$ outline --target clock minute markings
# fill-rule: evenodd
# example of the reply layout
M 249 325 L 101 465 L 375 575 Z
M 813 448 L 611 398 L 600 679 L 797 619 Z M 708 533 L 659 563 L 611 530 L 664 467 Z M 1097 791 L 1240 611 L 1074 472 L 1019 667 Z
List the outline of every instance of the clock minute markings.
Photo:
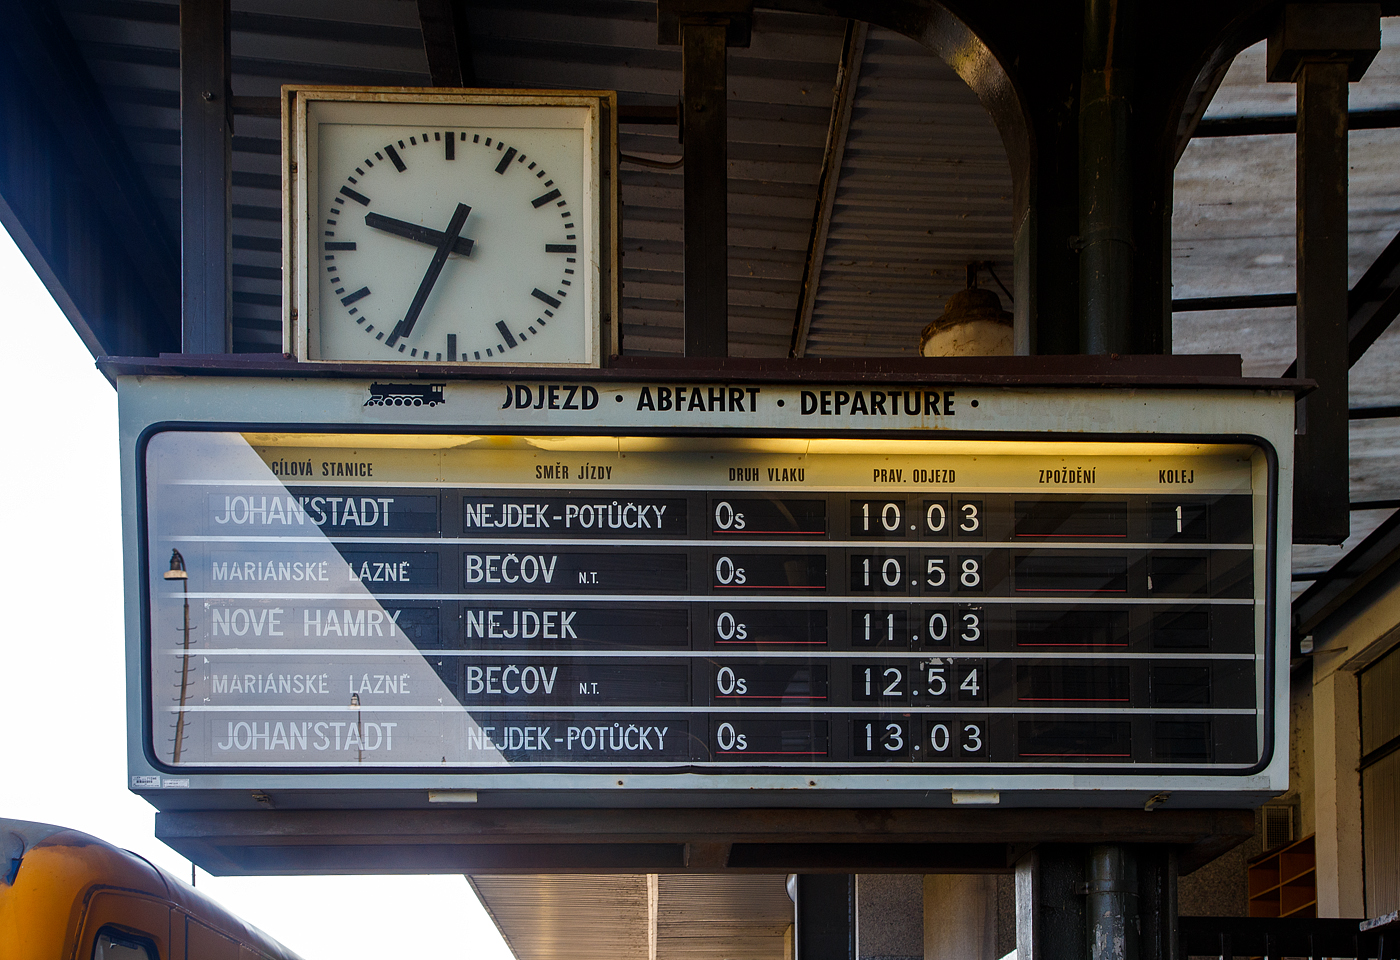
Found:
M 341 186 L 338 192 L 364 206 L 369 206 L 371 202 L 369 198 L 346 186 Z
M 406 171 L 406 165 L 398 153 L 392 145 L 386 145 L 383 152 L 387 153 L 396 170 L 401 173 Z
M 538 288 L 532 289 L 531 296 L 536 298 L 547 304 L 552 308 L 557 309 L 561 306 L 561 301 Z
M 413 336 L 417 322 L 428 305 L 445 264 L 437 262 L 453 255 L 470 256 L 474 245 L 472 240 L 461 235 L 471 208 L 457 203 L 459 210 L 465 208 L 461 224 L 448 224 L 448 230 L 440 231 L 423 224 L 397 220 L 365 211 L 364 223 L 373 229 L 434 248 L 433 263 L 429 264 L 407 313 L 389 330 L 378 332 L 378 338 L 392 348 L 404 352 L 403 340 Z M 446 131 L 423 133 L 425 146 L 431 139 L 443 143 L 443 159 L 456 160 L 456 144 L 483 143 L 498 150 L 498 163 L 492 166 L 503 177 L 515 163 L 525 166 L 544 182 L 542 195 L 532 200 L 534 210 L 553 203 L 563 210 L 566 206 L 562 192 L 532 160 L 517 149 L 481 136 L 468 137 L 466 133 Z M 522 324 L 522 331 L 516 331 L 508 325 L 509 321 L 497 321 L 495 326 L 503 344 L 496 348 L 503 354 L 543 332 L 546 322 L 542 316 L 534 325 Z M 392 162 L 399 173 L 408 171 L 403 141 L 387 144 L 372 155 L 379 161 Z M 542 311 L 545 316 L 554 317 L 554 311 L 562 308 L 563 298 L 569 291 L 560 289 L 554 295 L 535 287 L 530 293 L 548 309 Z M 333 203 L 343 205 L 352 200 L 366 207 L 372 206 L 372 199 L 357 190 L 353 177 L 348 185 L 342 187 Z M 565 255 L 572 266 L 579 247 L 571 234 L 562 242 L 545 244 L 545 253 Z M 445 334 L 446 359 L 482 358 L 482 352 L 473 353 L 460 349 L 460 335 Z M 330 236 L 322 240 L 323 248 L 330 252 L 354 251 L 358 246 L 352 241 L 335 241 Z M 372 294 L 368 287 L 363 287 L 344 297 L 343 289 L 336 290 L 337 299 L 344 299 L 346 307 Z M 567 211 L 560 214 L 566 221 L 573 216 Z M 574 225 L 568 222 L 566 233 L 570 233 Z M 365 160 L 366 169 L 374 161 Z M 569 278 L 559 282 L 568 286 Z M 340 215 L 341 211 L 335 210 L 332 215 Z M 339 268 L 328 266 L 333 272 Z M 542 238 L 535 243 L 545 243 Z M 492 351 L 484 351 L 488 357 Z
M 504 321 L 497 321 L 495 325 L 498 331 L 502 336 L 507 346 L 512 349 L 517 346 L 517 341 L 507 325 Z

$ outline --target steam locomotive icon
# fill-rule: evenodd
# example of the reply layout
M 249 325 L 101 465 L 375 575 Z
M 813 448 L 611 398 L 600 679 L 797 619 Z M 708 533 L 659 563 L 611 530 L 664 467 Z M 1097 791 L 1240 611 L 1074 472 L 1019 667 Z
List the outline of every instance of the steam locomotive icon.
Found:
M 372 383 L 369 388 L 370 395 L 363 406 L 434 406 L 445 403 L 444 390 L 446 384 L 410 384 Z

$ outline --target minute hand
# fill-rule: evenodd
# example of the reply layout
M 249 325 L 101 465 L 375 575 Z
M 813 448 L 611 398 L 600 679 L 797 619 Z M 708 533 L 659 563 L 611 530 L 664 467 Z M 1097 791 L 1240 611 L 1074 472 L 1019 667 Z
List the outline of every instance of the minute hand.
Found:
M 442 232 L 372 212 L 365 215 L 365 222 L 367 226 L 407 239 L 435 247 L 440 244 L 444 236 Z M 463 237 L 458 237 L 451 248 L 451 252 L 466 256 L 471 254 L 474 244 L 473 240 Z
M 471 208 L 464 204 L 458 203 L 447 229 L 437 247 L 435 253 L 405 316 L 398 324 L 385 343 L 391 347 L 401 338 L 410 334 L 433 287 L 446 261 L 453 243 L 458 237 Z

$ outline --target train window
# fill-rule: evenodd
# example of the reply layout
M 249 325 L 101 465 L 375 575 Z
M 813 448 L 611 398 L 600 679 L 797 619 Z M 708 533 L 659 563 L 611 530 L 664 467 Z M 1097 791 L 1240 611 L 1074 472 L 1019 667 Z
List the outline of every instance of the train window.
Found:
M 91 960 L 159 960 L 158 952 L 151 943 L 113 931 L 105 930 L 98 933 Z

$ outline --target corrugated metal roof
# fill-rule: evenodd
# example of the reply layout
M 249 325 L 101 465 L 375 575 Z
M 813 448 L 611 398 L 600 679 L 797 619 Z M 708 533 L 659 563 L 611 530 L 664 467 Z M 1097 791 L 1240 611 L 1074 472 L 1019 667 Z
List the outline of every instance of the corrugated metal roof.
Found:
M 918 355 L 920 330 L 941 313 L 946 299 L 964 286 L 966 262 L 989 259 L 1008 290 L 1012 288 L 1011 173 L 1000 135 L 971 89 L 944 62 L 917 42 L 885 29 L 871 27 L 867 36 L 806 352 L 807 356 L 871 356 Z
M 300 82 L 428 86 L 429 76 L 415 5 L 391 0 L 239 0 L 233 3 L 231 39 L 234 95 L 238 97 L 277 97 L 282 83 Z M 67 23 L 162 211 L 173 239 L 179 236 L 179 68 L 178 3 L 167 0 L 57 0 Z M 281 352 L 281 231 L 280 124 L 276 118 L 242 115 L 235 117 L 233 148 L 233 345 L 236 352 Z
M 649 960 L 649 910 L 645 875 L 577 875 L 569 876 L 476 876 L 470 880 L 518 960 Z
M 793 921 L 794 906 L 785 889 L 786 876 L 698 876 L 666 875 L 659 877 L 657 936 L 657 960 L 784 960 L 784 935 Z
M 734 355 L 781 356 L 787 353 L 814 203 L 844 21 L 760 10 L 751 48 L 731 50 L 729 59 L 731 350 Z M 609 0 L 587 4 L 539 1 L 472 5 L 472 56 L 480 86 L 616 89 L 623 104 L 675 104 L 680 88 L 680 48 L 658 46 L 654 0 Z M 235 0 L 232 20 L 233 90 L 236 97 L 275 97 L 284 82 L 427 86 L 430 82 L 415 5 L 396 0 Z M 59 0 L 67 22 L 160 203 L 173 237 L 179 235 L 178 3 L 160 0 Z M 233 204 L 234 287 L 233 338 L 235 351 L 280 351 L 280 130 L 275 118 L 243 115 L 235 118 Z M 681 350 L 682 232 L 681 173 L 623 166 L 623 340 L 628 354 L 678 354 Z M 619 138 L 622 152 L 660 158 L 679 157 L 676 126 L 627 125 Z
M 817 356 L 914 353 L 919 331 L 960 285 L 969 259 L 995 260 L 1004 283 L 1011 284 L 1009 175 L 999 137 L 971 91 L 950 69 L 915 42 L 876 27 L 869 34 L 808 352 Z M 730 286 L 731 354 L 742 356 L 784 356 L 789 344 L 814 212 L 844 22 L 833 18 L 759 10 L 750 48 L 729 51 Z M 473 63 L 481 86 L 616 89 L 623 104 L 674 104 L 680 87 L 680 49 L 657 45 L 654 0 L 614 0 L 585 4 L 534 0 L 473 5 L 470 22 Z M 273 97 L 284 82 L 429 84 L 415 6 L 393 0 L 237 0 L 232 35 L 235 97 Z M 170 0 L 59 0 L 67 21 L 161 207 L 173 238 L 179 234 L 178 5 Z M 682 173 L 623 164 L 622 312 L 625 352 L 635 355 L 680 353 L 683 261 Z M 280 350 L 280 131 L 272 117 L 238 115 L 233 146 L 234 348 L 239 352 Z M 681 156 L 675 125 L 623 126 L 619 143 L 623 153 L 663 159 Z
M 472 877 L 471 881 L 517 958 L 524 960 L 649 960 L 652 912 L 645 874 L 612 876 L 542 876 Z M 784 876 L 706 875 L 665 875 L 655 878 L 655 960 L 784 960 L 786 933 L 793 920 L 793 905 L 786 892 Z
M 921 45 L 888 31 L 870 30 L 808 351 L 816 356 L 913 353 L 920 329 L 960 285 L 968 259 L 996 260 L 1004 283 L 1011 284 L 1009 175 L 999 137 L 969 88 Z M 840 19 L 758 10 L 750 48 L 729 51 L 730 353 L 742 356 L 785 356 L 797 309 L 845 23 Z M 657 45 L 654 0 L 487 2 L 471 7 L 472 60 L 481 86 L 616 89 L 623 104 L 675 104 L 680 84 L 680 49 Z M 233 5 L 233 93 L 240 97 L 274 97 L 284 82 L 429 84 L 416 7 L 396 0 L 237 0 Z M 179 233 L 178 4 L 172 0 L 59 0 L 65 18 L 163 212 L 173 240 Z M 681 341 L 683 250 L 682 171 L 622 165 L 622 317 L 626 354 L 679 354 Z M 233 341 L 236 352 L 280 350 L 280 130 L 275 117 L 238 115 L 233 146 Z M 667 159 L 681 155 L 675 125 L 623 126 L 619 144 L 625 154 Z
M 755 13 L 752 47 L 731 49 L 728 57 L 730 350 L 735 356 L 786 356 L 812 218 L 844 22 L 826 17 L 759 11 Z M 624 104 L 675 104 L 680 90 L 680 48 L 658 46 L 655 0 L 614 0 L 606 4 L 566 4 L 534 1 L 526 12 L 514 2 L 472 8 L 472 49 L 479 82 L 493 85 L 615 88 Z M 624 350 L 632 355 L 681 353 L 683 242 L 682 172 L 622 165 L 622 305 Z M 681 157 L 676 126 L 623 125 L 619 140 L 622 153 L 664 160 Z

